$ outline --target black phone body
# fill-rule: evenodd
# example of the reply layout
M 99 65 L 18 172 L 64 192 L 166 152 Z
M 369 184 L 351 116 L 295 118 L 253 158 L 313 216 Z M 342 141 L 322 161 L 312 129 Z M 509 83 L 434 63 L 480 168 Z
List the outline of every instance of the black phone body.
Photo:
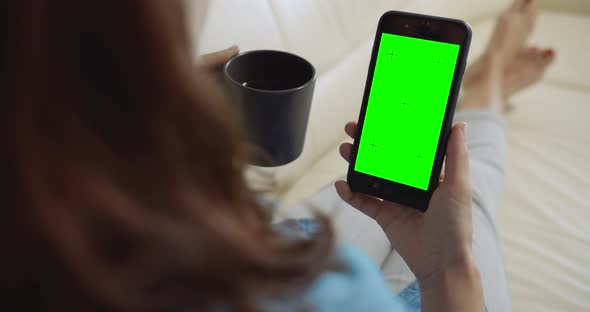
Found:
M 384 13 L 380 20 L 376 35 L 359 118 L 356 137 L 351 155 L 347 179 L 352 191 L 366 194 L 408 206 L 425 212 L 433 193 L 438 186 L 441 168 L 443 163 L 471 40 L 471 30 L 468 24 L 459 20 L 394 11 Z

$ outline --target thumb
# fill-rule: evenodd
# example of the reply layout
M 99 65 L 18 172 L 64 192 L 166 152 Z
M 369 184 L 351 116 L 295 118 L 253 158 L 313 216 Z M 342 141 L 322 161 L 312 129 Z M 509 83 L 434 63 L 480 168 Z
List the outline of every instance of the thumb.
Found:
M 466 133 L 467 123 L 461 123 L 456 125 L 452 129 L 451 134 L 447 145 L 446 162 L 445 181 L 451 185 L 469 185 L 469 161 L 466 143 Z

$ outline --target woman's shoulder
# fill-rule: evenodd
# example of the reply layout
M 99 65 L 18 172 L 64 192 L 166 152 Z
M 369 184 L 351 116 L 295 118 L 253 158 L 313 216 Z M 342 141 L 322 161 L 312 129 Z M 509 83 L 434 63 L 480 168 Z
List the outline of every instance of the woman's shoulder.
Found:
M 366 311 L 405 311 L 402 304 L 385 281 L 381 272 L 373 260 L 360 250 L 352 246 L 340 246 L 337 251 L 339 262 L 343 264 L 342 269 L 338 271 L 329 271 L 320 276 L 312 286 L 307 295 L 307 299 L 317 311 L 341 311 L 345 312 Z

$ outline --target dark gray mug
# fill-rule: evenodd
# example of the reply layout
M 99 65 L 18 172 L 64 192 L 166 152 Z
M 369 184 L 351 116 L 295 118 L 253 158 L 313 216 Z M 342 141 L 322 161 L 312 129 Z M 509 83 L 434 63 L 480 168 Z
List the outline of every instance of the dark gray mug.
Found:
M 260 50 L 243 53 L 228 61 L 224 68 L 225 79 L 229 89 L 230 94 L 241 110 L 249 136 L 250 142 L 254 144 L 260 152 L 256 156 L 252 164 L 265 167 L 273 167 L 285 165 L 297 159 L 301 154 L 303 150 L 315 85 L 316 77 L 316 71 L 312 64 L 306 60 L 296 55 L 284 52 L 267 50 Z

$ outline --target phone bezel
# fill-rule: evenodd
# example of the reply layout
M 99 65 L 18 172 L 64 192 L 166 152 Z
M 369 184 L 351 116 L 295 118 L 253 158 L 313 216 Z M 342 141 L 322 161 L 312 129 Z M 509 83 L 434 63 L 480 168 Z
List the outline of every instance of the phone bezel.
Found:
M 461 81 L 464 73 L 471 40 L 471 27 L 465 22 L 460 20 L 396 11 L 389 11 L 382 16 L 379 22 L 376 34 L 364 92 L 363 99 L 359 116 L 356 137 L 351 154 L 347 179 L 352 191 L 366 194 L 408 206 L 422 211 L 426 211 L 434 190 L 438 187 L 440 174 L 445 155 L 448 138 L 452 126 L 454 113 L 460 90 Z M 454 73 L 450 92 L 438 144 L 428 190 L 423 190 L 370 175 L 354 171 L 364 121 L 381 39 L 383 33 L 392 34 L 461 45 Z

